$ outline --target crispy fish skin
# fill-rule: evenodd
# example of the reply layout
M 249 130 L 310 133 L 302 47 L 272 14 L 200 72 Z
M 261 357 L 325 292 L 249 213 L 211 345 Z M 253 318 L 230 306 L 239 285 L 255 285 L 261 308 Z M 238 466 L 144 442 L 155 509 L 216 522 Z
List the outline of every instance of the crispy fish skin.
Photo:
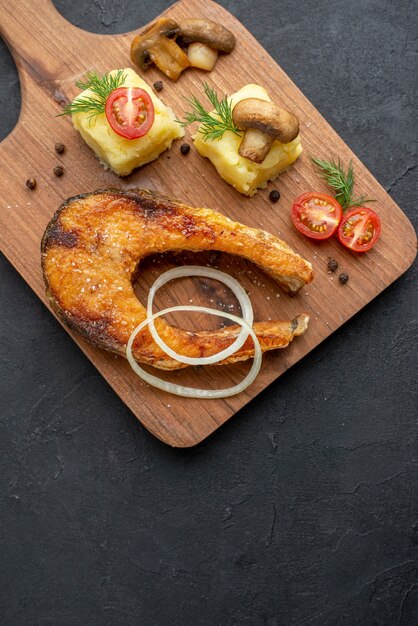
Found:
M 217 250 L 239 255 L 255 263 L 271 276 L 288 292 L 294 293 L 313 278 L 312 266 L 283 242 L 269 233 L 234 222 L 220 213 L 207 208 L 194 208 L 144 189 L 125 190 L 109 189 L 71 197 L 61 205 L 46 228 L 41 244 L 42 266 L 48 299 L 54 311 L 70 328 L 79 332 L 94 345 L 125 356 L 127 343 L 132 332 L 146 317 L 146 311 L 135 295 L 132 282 L 139 260 L 148 255 L 173 250 Z M 190 332 L 168 325 L 161 317 L 154 321 L 161 338 L 177 352 L 192 357 L 209 356 L 229 346 L 241 327 L 236 325 L 213 331 Z M 254 328 L 263 351 L 286 347 L 295 336 L 304 334 L 309 317 L 304 313 L 293 320 L 254 323 Z M 147 327 L 136 336 L 132 353 L 137 361 L 168 370 L 186 367 L 163 352 L 153 340 Z M 254 352 L 250 337 L 242 348 L 222 363 L 231 363 L 253 357 Z

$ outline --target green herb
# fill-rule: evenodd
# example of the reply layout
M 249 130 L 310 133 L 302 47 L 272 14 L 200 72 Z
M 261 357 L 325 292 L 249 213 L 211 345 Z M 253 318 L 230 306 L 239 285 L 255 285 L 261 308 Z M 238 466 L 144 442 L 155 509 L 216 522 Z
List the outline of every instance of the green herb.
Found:
M 321 173 L 323 179 L 335 192 L 336 198 L 344 210 L 350 207 L 362 206 L 366 202 L 374 201 L 363 195 L 357 197 L 353 196 L 354 181 L 355 179 L 352 161 L 351 160 L 346 172 L 339 158 L 338 161 L 333 160 L 327 161 L 311 157 L 314 164 Z
M 235 125 L 232 118 L 232 107 L 226 96 L 221 101 L 215 90 L 210 87 L 207 83 L 204 83 L 204 90 L 207 97 L 215 110 L 216 117 L 206 110 L 197 97 L 193 96 L 185 99 L 190 105 L 193 111 L 185 113 L 185 117 L 184 121 L 176 120 L 183 128 L 195 122 L 202 124 L 198 130 L 203 136 L 203 141 L 220 139 L 227 130 L 237 135 L 242 133 Z
M 83 91 L 87 89 L 91 90 L 95 96 L 88 96 L 78 97 L 64 107 L 62 113 L 58 116 L 72 115 L 78 113 L 89 113 L 89 120 L 105 111 L 106 101 L 109 95 L 116 89 L 123 85 L 126 79 L 123 70 L 119 70 L 113 75 L 106 73 L 101 76 L 96 72 L 92 71 L 86 73 L 86 80 L 80 80 L 75 83 L 77 87 Z

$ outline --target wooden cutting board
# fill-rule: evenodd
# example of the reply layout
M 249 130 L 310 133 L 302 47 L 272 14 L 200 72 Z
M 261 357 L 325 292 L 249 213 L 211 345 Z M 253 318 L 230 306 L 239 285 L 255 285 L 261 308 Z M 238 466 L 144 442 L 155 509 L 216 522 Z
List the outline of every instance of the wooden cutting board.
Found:
M 74 339 L 140 421 L 156 436 L 171 446 L 185 447 L 195 445 L 209 435 L 262 390 L 380 293 L 410 266 L 416 254 L 416 235 L 407 217 L 269 55 L 234 17 L 212 1 L 181 0 L 164 13 L 174 18 L 201 16 L 222 23 L 237 35 L 237 47 L 231 55 L 220 58 L 214 71 L 208 75 L 197 70 L 189 70 L 174 84 L 152 68 L 143 76 L 151 84 L 158 79 L 164 80 L 163 100 L 180 116 L 184 106 L 183 96 L 202 93 L 202 81 L 206 80 L 222 94 L 234 92 L 246 83 L 256 82 L 266 87 L 274 101 L 295 112 L 300 120 L 304 155 L 277 182 L 251 199 L 244 197 L 220 179 L 211 164 L 192 150 L 186 158 L 179 153 L 179 142 L 155 162 L 123 179 L 103 170 L 93 154 L 73 128 L 70 119 L 56 117 L 62 103 L 76 95 L 75 81 L 91 68 L 102 72 L 130 66 L 129 49 L 133 34 L 101 35 L 85 32 L 68 23 L 56 10 L 50 0 L 1 0 L 1 33 L 9 46 L 18 68 L 22 93 L 22 108 L 17 126 L 0 145 L 0 185 L 1 189 L 0 238 L 2 251 L 40 298 L 46 303 L 40 264 L 40 239 L 53 213 L 65 198 L 100 188 L 139 186 L 157 190 L 192 205 L 216 208 L 232 218 L 267 230 L 281 237 L 314 265 L 315 281 L 293 299 L 280 292 L 276 285 L 250 263 L 220 254 L 155 257 L 147 260 L 141 270 L 138 297 L 144 302 L 149 285 L 165 268 L 184 263 L 206 263 L 234 274 L 251 293 L 256 319 L 286 319 L 306 310 L 312 317 L 308 331 L 286 349 L 265 355 L 261 373 L 254 384 L 242 394 L 225 400 L 204 401 L 178 398 L 148 387 L 134 375 L 124 359 L 91 347 L 74 333 Z M 289 211 L 293 198 L 308 190 L 327 190 L 310 165 L 309 154 L 325 158 L 338 154 L 346 164 L 352 158 L 357 175 L 358 191 L 378 200 L 374 205 L 382 217 L 383 231 L 379 243 L 369 254 L 356 256 L 345 250 L 334 240 L 318 245 L 300 236 L 292 226 Z M 159 298 L 158 305 L 212 302 L 235 311 L 233 300 L 218 286 L 197 281 L 184 281 L 168 289 Z M 169 374 L 170 379 L 197 386 L 230 386 L 246 373 L 249 364 L 195 368 Z M 350 282 L 342 286 L 335 275 L 328 274 L 326 264 L 330 255 L 339 261 L 341 270 L 349 272 Z M 281 189 L 281 200 L 273 206 L 267 195 L 272 187 Z M 62 179 L 53 176 L 53 167 L 61 162 L 66 171 Z M 66 144 L 66 152 L 61 157 L 54 152 L 54 145 L 57 140 Z M 34 175 L 38 185 L 33 192 L 26 188 L 25 180 Z M 191 320 L 179 320 L 185 327 Z M 185 135 L 189 141 L 192 130 Z

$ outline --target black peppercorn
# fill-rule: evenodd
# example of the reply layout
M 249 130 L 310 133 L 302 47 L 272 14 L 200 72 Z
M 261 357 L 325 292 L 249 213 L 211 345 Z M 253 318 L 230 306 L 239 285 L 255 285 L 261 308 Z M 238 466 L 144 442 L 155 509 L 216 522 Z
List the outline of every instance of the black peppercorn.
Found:
M 330 259 L 327 264 L 328 268 L 331 272 L 335 272 L 337 270 L 338 266 L 338 262 L 334 259 Z
M 349 279 L 349 277 L 347 273 L 341 273 L 339 276 L 339 281 L 343 284 L 347 283 Z
M 180 148 L 181 154 L 186 155 L 190 152 L 190 145 L 187 143 L 183 143 Z
M 65 145 L 62 143 L 56 143 L 55 146 L 55 151 L 59 154 L 60 154 L 64 153 L 65 149 Z
M 26 180 L 26 187 L 31 190 L 35 189 L 36 185 L 36 180 L 35 178 L 31 178 Z
M 269 197 L 271 202 L 276 203 L 280 198 L 281 193 L 277 190 L 275 189 L 270 192 Z
M 55 176 L 60 177 L 64 174 L 64 168 L 60 165 L 58 165 L 54 167 L 53 172 Z
M 160 92 L 163 90 L 164 85 L 162 80 L 157 80 L 159 81 L 154 82 L 153 86 L 155 90 L 155 91 Z

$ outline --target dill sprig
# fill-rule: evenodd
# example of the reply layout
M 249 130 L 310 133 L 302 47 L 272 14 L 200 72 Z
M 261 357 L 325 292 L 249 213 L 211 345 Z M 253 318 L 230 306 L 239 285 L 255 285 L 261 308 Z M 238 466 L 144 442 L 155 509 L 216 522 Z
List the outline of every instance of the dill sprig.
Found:
M 350 207 L 362 206 L 365 202 L 373 202 L 373 200 L 369 199 L 364 195 L 358 196 L 353 196 L 353 191 L 355 179 L 353 165 L 351 159 L 346 172 L 339 158 L 338 161 L 333 160 L 327 161 L 311 157 L 314 164 L 321 173 L 322 178 L 335 192 L 336 198 L 344 210 Z
M 207 83 L 203 83 L 204 91 L 208 99 L 214 108 L 216 116 L 207 111 L 196 96 L 185 98 L 193 110 L 186 113 L 184 121 L 176 120 L 183 128 L 195 122 L 199 122 L 201 125 L 197 131 L 202 134 L 204 141 L 211 140 L 220 139 L 227 130 L 237 135 L 242 133 L 235 125 L 232 118 L 232 107 L 226 96 L 220 100 L 215 90 L 210 87 Z
M 107 73 L 101 75 L 94 71 L 86 72 L 86 80 L 80 80 L 75 83 L 77 87 L 83 91 L 87 89 L 91 90 L 95 96 L 89 96 L 77 97 L 70 103 L 64 106 L 63 111 L 58 116 L 72 115 L 76 113 L 89 113 L 89 120 L 98 115 L 105 112 L 106 101 L 109 95 L 116 89 L 123 85 L 127 77 L 122 70 L 118 70 L 114 75 Z

